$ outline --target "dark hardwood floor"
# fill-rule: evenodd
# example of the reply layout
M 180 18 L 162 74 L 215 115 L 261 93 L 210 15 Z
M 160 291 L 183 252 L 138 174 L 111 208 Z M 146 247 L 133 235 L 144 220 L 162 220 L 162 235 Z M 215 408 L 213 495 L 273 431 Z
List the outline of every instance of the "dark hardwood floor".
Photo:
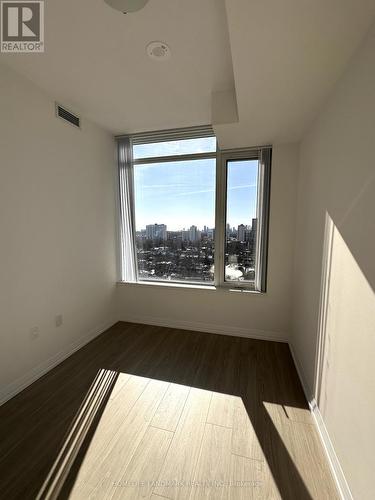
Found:
M 118 323 L 84 347 L 0 408 L 0 499 L 73 498 L 151 498 L 155 500 L 185 498 L 250 498 L 306 500 L 338 498 L 327 463 L 307 406 L 287 344 L 134 324 Z M 235 481 L 247 482 L 246 486 L 233 485 Z

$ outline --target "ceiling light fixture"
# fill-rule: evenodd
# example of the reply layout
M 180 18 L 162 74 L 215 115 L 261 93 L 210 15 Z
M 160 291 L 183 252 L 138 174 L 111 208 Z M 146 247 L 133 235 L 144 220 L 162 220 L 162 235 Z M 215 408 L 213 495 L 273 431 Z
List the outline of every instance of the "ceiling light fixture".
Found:
M 135 12 L 140 10 L 147 4 L 149 0 L 104 0 L 107 4 L 116 10 L 117 10 L 125 14 L 128 13 Z
M 171 51 L 169 47 L 166 43 L 159 41 L 153 41 L 148 44 L 146 48 L 146 51 L 149 57 L 155 60 L 161 61 L 164 60 L 169 59 L 171 56 Z

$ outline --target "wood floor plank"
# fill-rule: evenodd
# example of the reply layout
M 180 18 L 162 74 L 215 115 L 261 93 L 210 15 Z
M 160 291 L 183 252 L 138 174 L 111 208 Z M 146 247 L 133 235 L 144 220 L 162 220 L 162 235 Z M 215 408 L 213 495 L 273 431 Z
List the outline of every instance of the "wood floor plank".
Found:
M 209 423 L 233 429 L 231 448 L 232 453 L 253 459 L 260 460 L 264 460 L 264 455 L 250 417 L 246 410 L 244 403 L 241 397 L 218 393 L 213 393 L 208 416 L 206 421 Z
M 109 400 L 111 401 L 115 399 L 121 392 L 123 388 L 130 380 L 132 376 L 130 374 L 124 373 L 119 373 L 115 384 L 112 390 Z
M 83 464 L 79 471 L 79 475 L 77 479 L 77 487 L 88 482 L 93 470 L 97 467 L 99 458 L 104 456 L 111 444 L 119 429 L 128 416 L 131 411 L 150 382 L 150 380 L 143 377 L 131 376 L 122 387 L 115 398 L 108 403 L 101 418 L 94 436 L 91 442 Z
M 190 392 L 182 415 L 175 433 L 163 467 L 158 479 L 159 485 L 154 489 L 154 493 L 172 500 L 179 500 L 189 498 L 190 492 L 189 482 L 193 480 L 195 468 L 198 460 L 212 394 L 210 391 L 192 388 Z
M 231 455 L 231 485 L 229 499 L 232 500 L 282 500 L 276 484 L 266 461 L 263 462 L 236 455 Z
M 190 500 L 197 500 L 208 499 L 219 500 L 229 498 L 230 487 L 231 455 L 230 453 L 232 429 L 210 424 L 206 424 L 200 453 L 194 476 L 193 486 L 191 490 Z
M 290 421 L 282 426 L 279 431 L 285 445 L 296 467 L 296 469 L 312 498 L 320 498 L 330 500 L 338 500 L 339 496 L 335 490 L 332 490 L 331 479 L 331 474 L 327 466 L 326 458 L 323 450 L 320 441 L 317 431 L 314 426 L 300 422 Z M 312 456 L 315 460 L 310 460 Z
M 233 428 L 231 452 L 237 455 L 240 455 L 249 458 L 263 461 L 265 458 L 258 436 L 251 419 L 253 414 L 249 415 L 241 398 L 236 398 L 234 401 L 233 422 Z
M 155 478 L 159 476 L 165 457 L 173 436 L 173 432 L 167 431 L 152 427 L 148 427 L 146 432 L 123 475 L 120 480 L 113 488 L 113 492 L 109 491 L 109 495 L 105 495 L 106 498 L 121 500 L 137 500 L 143 498 L 149 498 L 154 487 Z
M 263 470 L 264 464 L 259 461 L 232 454 L 231 456 L 230 469 L 230 481 L 229 494 L 228 498 L 231 500 L 261 500 L 269 497 L 263 496 L 262 491 L 264 484 Z
M 214 392 L 212 397 L 209 411 L 207 419 L 207 423 L 215 424 L 220 426 L 232 428 L 234 421 L 234 413 L 236 401 L 237 397 L 227 394 L 218 393 Z
M 111 435 L 104 440 L 100 439 L 99 447 L 90 446 L 84 462 L 81 467 L 77 478 L 75 487 L 71 495 L 71 499 L 94 496 L 101 497 L 103 492 L 112 484 L 120 479 L 145 433 L 157 407 L 169 386 L 165 381 L 151 380 L 148 384 L 128 413 L 117 426 L 113 426 Z M 113 400 L 118 403 L 119 397 Z
M 190 387 L 177 384 L 170 384 L 170 385 L 165 395 L 159 405 L 151 422 L 151 425 L 162 429 L 174 432 L 175 431 L 183 410 L 187 398 L 190 391 Z
M 297 407 L 290 404 L 285 404 L 284 407 L 286 414 L 290 420 L 311 425 L 314 425 L 313 418 L 309 409 Z

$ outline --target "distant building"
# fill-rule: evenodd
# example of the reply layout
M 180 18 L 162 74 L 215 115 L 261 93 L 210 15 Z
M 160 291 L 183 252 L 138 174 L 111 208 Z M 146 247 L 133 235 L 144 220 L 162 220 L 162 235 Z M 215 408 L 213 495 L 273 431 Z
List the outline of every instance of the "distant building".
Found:
M 188 232 L 189 234 L 189 241 L 193 242 L 200 241 L 201 239 L 201 232 L 202 231 L 198 230 L 197 226 L 192 225 L 189 230 Z
M 240 224 L 237 229 L 237 240 L 240 241 L 245 241 L 245 233 L 246 229 L 247 229 L 245 225 L 241 224 Z
M 252 229 L 247 228 L 246 230 L 245 228 L 244 235 L 244 241 L 246 242 L 251 241 L 253 232 L 252 233 Z
M 181 233 L 178 231 L 167 231 L 167 240 L 171 241 L 174 240 L 181 239 Z
M 136 231 L 136 237 L 139 239 L 145 239 L 146 237 L 146 231 L 143 229 L 139 231 Z
M 189 230 L 185 230 L 185 227 L 181 232 L 181 237 L 183 241 L 188 241 L 189 239 Z
M 159 239 L 163 240 L 167 240 L 167 226 L 164 224 L 154 224 L 152 225 L 147 225 L 146 228 L 146 238 L 151 240 L 155 240 Z

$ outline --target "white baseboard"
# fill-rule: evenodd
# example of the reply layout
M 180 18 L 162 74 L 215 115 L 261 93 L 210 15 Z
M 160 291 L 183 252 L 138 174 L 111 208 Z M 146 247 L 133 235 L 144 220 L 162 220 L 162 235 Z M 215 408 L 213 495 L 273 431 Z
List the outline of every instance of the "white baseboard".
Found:
M 290 350 L 300 381 L 307 401 L 311 410 L 311 403 L 313 399 L 313 396 L 308 388 L 303 374 L 302 369 L 296 356 L 293 346 L 291 342 L 289 342 L 289 346 Z
M 351 492 L 338 458 L 335 451 L 327 429 L 322 416 L 314 398 L 310 403 L 310 408 L 324 448 L 339 492 L 343 500 L 353 500 Z
M 288 343 L 288 338 L 287 334 L 280 332 L 268 331 L 248 328 L 244 328 L 221 325 L 216 325 L 199 322 L 188 321 L 144 316 L 139 317 L 135 316 L 124 316 L 119 320 L 126 322 L 158 326 L 185 330 L 189 330 L 210 333 L 233 336 Z
M 82 347 L 116 323 L 117 321 L 112 320 L 92 330 L 87 334 L 68 346 L 63 350 L 38 365 L 29 371 L 23 376 L 10 383 L 6 387 L 1 389 L 0 394 L 0 406 L 13 397 L 67 358 Z
M 342 500 L 353 500 L 351 492 L 338 458 L 335 451 L 327 429 L 324 422 L 323 417 L 320 412 L 319 408 L 315 399 L 308 389 L 303 374 L 301 367 L 295 354 L 295 352 L 291 343 L 289 343 L 290 351 L 307 400 L 322 444 L 326 454 L 337 488 Z

